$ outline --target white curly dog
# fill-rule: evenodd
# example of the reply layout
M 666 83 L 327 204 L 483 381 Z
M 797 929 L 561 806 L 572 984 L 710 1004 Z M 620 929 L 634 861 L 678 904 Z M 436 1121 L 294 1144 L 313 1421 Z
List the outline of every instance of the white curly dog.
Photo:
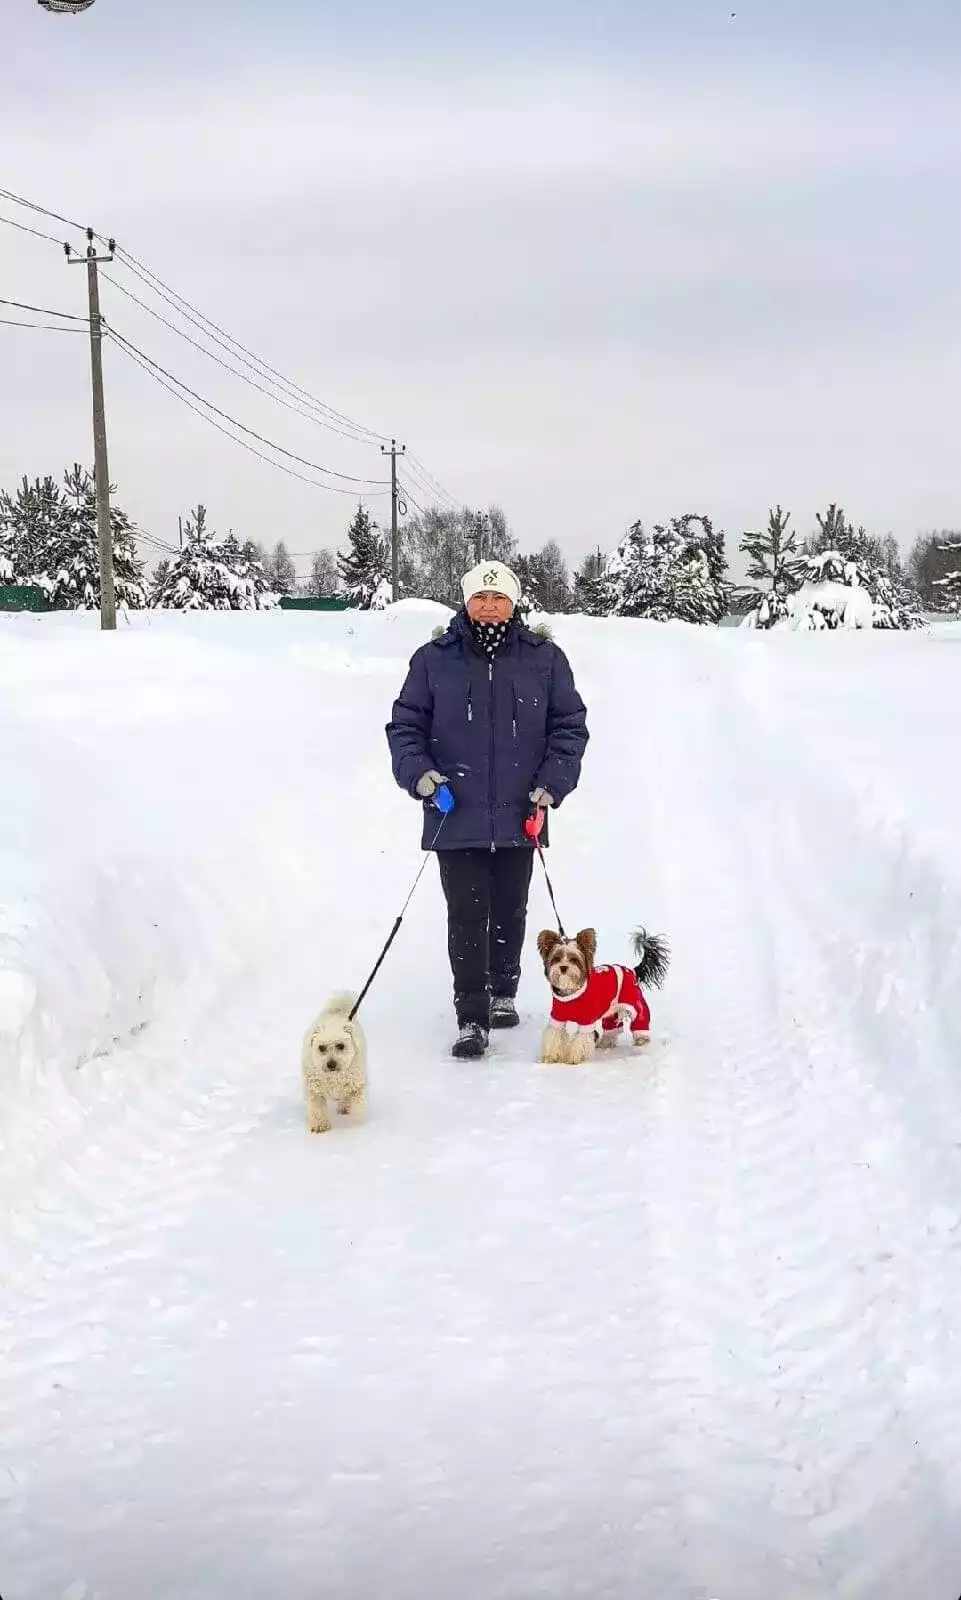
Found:
M 331 1130 L 330 1103 L 334 1103 L 339 1114 L 344 1115 L 367 1110 L 366 1040 L 360 1022 L 349 1019 L 356 997 L 341 993 L 330 999 L 305 1035 L 302 1048 L 302 1074 L 309 1133 L 321 1133 Z

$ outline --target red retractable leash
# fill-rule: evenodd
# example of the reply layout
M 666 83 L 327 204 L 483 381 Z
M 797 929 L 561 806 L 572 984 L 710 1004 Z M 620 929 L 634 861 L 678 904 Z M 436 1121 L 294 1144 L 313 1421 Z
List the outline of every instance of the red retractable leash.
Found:
M 548 891 L 561 939 L 566 941 L 567 937 L 557 906 L 556 900 L 541 842 L 541 837 L 546 817 L 546 809 L 537 806 L 525 822 L 525 832 L 532 841 L 539 857 L 543 868 Z

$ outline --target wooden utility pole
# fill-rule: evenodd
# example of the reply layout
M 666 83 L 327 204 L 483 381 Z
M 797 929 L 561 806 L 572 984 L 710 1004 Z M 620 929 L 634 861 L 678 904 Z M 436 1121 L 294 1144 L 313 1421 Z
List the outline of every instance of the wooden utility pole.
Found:
M 87 229 L 88 246 L 84 257 L 77 256 L 67 244 L 65 251 L 70 264 L 87 264 L 90 333 L 96 506 L 100 561 L 101 599 L 101 630 L 116 630 L 116 607 L 109 488 L 109 476 L 102 357 L 102 320 L 100 308 L 98 266 L 114 262 L 115 241 L 110 239 L 107 254 L 100 257 L 96 251 L 93 229 Z
M 391 500 L 392 504 L 391 527 L 391 572 L 392 600 L 397 602 L 399 595 L 398 509 L 397 456 L 406 454 L 406 446 L 397 446 L 396 440 L 392 439 L 390 450 L 385 446 L 381 446 L 382 455 L 391 455 Z

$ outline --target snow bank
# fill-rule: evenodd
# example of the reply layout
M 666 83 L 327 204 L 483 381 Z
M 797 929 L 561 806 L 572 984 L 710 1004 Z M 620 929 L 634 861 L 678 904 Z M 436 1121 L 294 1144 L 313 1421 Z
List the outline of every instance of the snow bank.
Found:
M 331 767 L 348 768 L 358 749 L 381 752 L 384 724 L 410 649 L 423 640 L 416 614 L 400 634 L 391 628 L 389 656 L 360 652 L 348 613 L 326 619 L 322 639 L 310 615 L 186 616 L 145 615 L 113 636 L 100 635 L 93 615 L 0 618 L 0 737 L 5 779 L 0 789 L 0 1087 L 0 1154 L 5 1188 L 75 1121 L 78 1073 L 94 1063 L 114 1063 L 157 1019 L 206 1005 L 219 984 L 257 958 L 272 935 L 290 937 L 292 898 L 302 918 L 312 905 L 311 886 L 323 881 L 324 832 L 336 809 L 329 795 Z M 371 714 L 358 729 L 353 754 L 339 731 L 336 682 L 358 671 L 370 682 Z M 315 783 L 304 786 L 303 771 L 318 771 Z M 360 795 L 355 810 L 360 819 L 369 810 Z
M 393 602 L 384 608 L 383 615 L 388 619 L 417 615 L 428 616 L 436 621 L 447 620 L 455 613 L 450 607 L 431 600 L 410 597 Z

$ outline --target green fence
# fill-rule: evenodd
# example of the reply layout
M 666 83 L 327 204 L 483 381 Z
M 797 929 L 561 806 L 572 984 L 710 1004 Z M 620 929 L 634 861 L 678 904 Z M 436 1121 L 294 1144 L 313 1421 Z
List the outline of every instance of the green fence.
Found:
M 329 612 L 339 612 L 354 608 L 352 602 L 342 597 L 334 597 L 322 598 L 282 596 L 279 603 L 282 610 L 299 610 Z
M 0 611 L 11 612 L 49 612 L 55 609 L 44 590 L 37 586 L 0 586 Z

